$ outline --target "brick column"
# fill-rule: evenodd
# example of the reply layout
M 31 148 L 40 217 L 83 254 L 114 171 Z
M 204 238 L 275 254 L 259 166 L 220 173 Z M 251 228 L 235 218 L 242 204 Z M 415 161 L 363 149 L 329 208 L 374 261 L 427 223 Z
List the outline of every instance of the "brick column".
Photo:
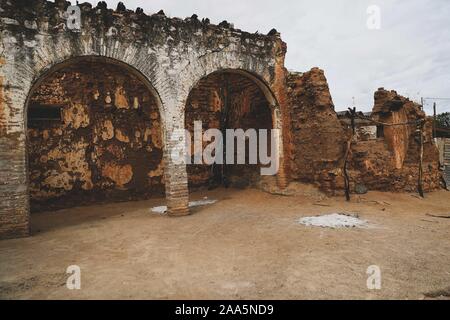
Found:
M 279 112 L 276 119 L 278 122 L 276 127 L 280 129 L 282 133 L 282 147 L 280 151 L 280 159 L 279 170 L 277 176 L 277 181 L 279 189 L 285 189 L 289 185 L 291 177 L 290 176 L 290 164 L 289 162 L 291 158 L 290 142 L 292 138 L 290 129 L 291 123 L 290 119 L 289 106 L 287 95 L 287 87 L 286 82 L 287 70 L 285 67 L 285 57 L 287 50 L 286 44 L 280 39 L 278 39 L 275 48 L 274 46 L 275 66 L 274 79 L 271 88 L 277 98 L 279 105 Z
M 278 156 L 279 154 L 278 162 L 279 160 L 278 167 L 278 171 L 276 175 L 277 185 L 279 189 L 283 190 L 287 188 L 289 184 L 286 167 L 286 163 L 285 158 L 287 154 L 285 148 L 286 145 L 285 140 L 285 130 L 283 126 L 284 120 L 281 115 L 281 109 L 279 106 L 275 106 L 272 114 L 273 128 L 278 129 L 280 134 L 279 138 L 277 142 L 278 146 Z
M 26 151 L 25 134 L 21 133 L 6 134 L 0 130 L 0 239 L 25 237 L 30 235 L 29 214 L 29 203 L 27 181 Z
M 187 172 L 185 163 L 182 159 L 186 153 L 184 129 L 175 129 L 179 132 L 174 134 L 174 130 L 168 129 L 165 135 L 166 139 L 164 160 L 165 164 L 165 183 L 168 212 L 169 216 L 185 216 L 190 214 L 189 209 L 189 196 Z M 184 128 L 184 122 L 182 127 L 178 124 L 177 128 Z M 180 117 L 180 120 L 184 121 L 184 117 Z M 168 127 L 172 127 L 170 123 Z
M 279 169 L 277 175 L 277 183 L 279 188 L 283 190 L 284 189 L 286 189 L 289 183 L 288 178 L 286 174 L 285 165 L 285 161 L 283 156 L 281 156 L 279 160 L 280 161 L 279 165 Z
M 0 58 L 0 239 L 25 237 L 30 235 L 28 185 L 26 151 L 26 135 L 23 109 L 26 98 L 27 86 L 29 79 L 22 73 L 5 68 L 6 59 Z M 24 86 L 14 85 L 8 80 L 14 76 L 19 78 L 18 82 Z

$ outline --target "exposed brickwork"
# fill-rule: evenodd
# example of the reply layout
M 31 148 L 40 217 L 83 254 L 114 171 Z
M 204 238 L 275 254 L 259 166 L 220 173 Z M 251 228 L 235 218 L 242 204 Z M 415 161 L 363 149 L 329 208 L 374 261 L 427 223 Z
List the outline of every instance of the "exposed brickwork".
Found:
M 27 189 L 27 185 L 25 153 L 25 134 L 15 133 L 7 136 L 0 136 L 0 230 L 0 238 L 22 237 L 29 235 L 29 205 Z

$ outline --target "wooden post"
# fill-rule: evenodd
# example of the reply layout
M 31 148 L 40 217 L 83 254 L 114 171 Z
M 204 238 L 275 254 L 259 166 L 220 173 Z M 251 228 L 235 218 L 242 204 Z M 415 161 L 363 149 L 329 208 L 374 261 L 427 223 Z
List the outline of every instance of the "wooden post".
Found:
M 433 107 L 433 114 L 434 112 L 433 121 L 433 138 L 436 138 L 437 137 L 436 128 L 437 115 L 436 108 L 436 102 L 434 102 Z
M 346 200 L 349 201 L 351 200 L 350 193 L 350 186 L 349 177 L 347 171 L 347 167 L 348 157 L 350 152 L 351 144 L 353 138 L 353 134 L 352 136 L 347 143 L 347 146 L 344 161 L 344 170 L 343 168 L 344 174 L 345 190 Z
M 419 169 L 418 188 L 419 193 L 422 198 L 424 198 L 423 181 L 423 158 L 424 148 L 423 133 L 425 121 L 424 119 L 423 121 L 421 121 L 419 125 L 420 125 L 420 154 Z
M 351 145 L 351 144 L 356 133 L 355 119 L 356 115 L 356 107 L 352 108 L 349 108 L 351 119 L 352 133 L 350 138 L 347 143 L 347 146 L 345 154 L 343 171 L 344 175 L 345 190 L 346 200 L 349 201 L 351 200 L 350 191 L 350 181 L 347 170 L 348 158 L 350 153 Z

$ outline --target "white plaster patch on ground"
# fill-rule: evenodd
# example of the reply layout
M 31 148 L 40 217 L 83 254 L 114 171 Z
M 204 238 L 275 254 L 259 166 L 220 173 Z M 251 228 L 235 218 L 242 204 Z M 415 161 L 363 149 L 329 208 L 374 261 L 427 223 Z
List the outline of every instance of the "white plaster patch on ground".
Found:
M 159 206 L 158 207 L 154 207 L 150 210 L 154 213 L 163 214 L 167 211 L 167 206 Z
M 330 214 L 321 216 L 309 217 L 305 217 L 298 220 L 298 223 L 302 224 L 306 226 L 310 226 L 326 228 L 334 228 L 332 229 L 341 228 L 346 228 L 363 227 L 367 226 L 367 221 L 359 219 L 358 217 L 350 215 L 337 213 Z
M 189 202 L 189 207 L 191 208 L 196 207 L 209 205 L 214 204 L 218 201 L 216 200 L 208 200 L 206 197 L 205 199 L 196 201 L 193 201 Z M 158 207 L 153 207 L 151 210 L 151 212 L 159 214 L 165 214 L 167 211 L 167 206 L 156 206 Z
M 189 207 L 195 207 L 209 205 L 214 204 L 218 201 L 217 200 L 213 200 L 203 199 L 204 200 L 193 201 L 189 203 Z

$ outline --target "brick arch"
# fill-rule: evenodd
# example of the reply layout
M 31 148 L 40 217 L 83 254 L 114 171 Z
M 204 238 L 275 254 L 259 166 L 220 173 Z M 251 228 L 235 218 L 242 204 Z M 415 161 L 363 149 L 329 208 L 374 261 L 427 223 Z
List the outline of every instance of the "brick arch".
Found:
M 110 58 L 98 56 L 78 56 L 80 57 L 75 57 L 44 69 L 34 82 L 28 94 L 25 104 L 24 112 L 25 134 L 27 136 L 26 141 L 26 147 L 27 167 L 26 165 L 27 178 L 29 179 L 29 174 L 30 166 L 28 165 L 28 161 L 30 141 L 27 128 L 28 112 L 32 97 L 37 89 L 46 81 L 59 71 L 69 68 L 76 72 L 78 65 L 84 63 L 99 63 L 106 67 L 111 66 L 117 66 L 116 70 L 120 70 L 130 75 L 136 79 L 148 93 L 152 97 L 153 105 L 157 107 L 157 111 L 159 115 L 160 121 L 159 137 L 161 144 L 161 148 L 165 153 L 165 142 L 163 138 L 164 130 L 162 102 L 158 92 L 144 75 L 133 67 L 128 65 L 121 61 Z M 28 194 L 30 197 L 30 181 L 27 181 Z M 143 121 L 148 123 L 151 119 L 143 120 Z M 159 158 L 151 158 L 154 159 L 163 160 Z M 136 177 L 136 172 L 134 174 Z M 164 168 L 163 171 L 165 173 Z
M 117 60 L 112 58 L 101 56 L 85 55 L 87 56 L 79 56 L 71 58 L 47 67 L 40 71 L 34 78 L 35 78 L 28 92 L 27 98 L 24 105 L 24 119 L 26 124 L 27 118 L 27 108 L 30 98 L 36 89 L 50 76 L 55 72 L 56 72 L 79 62 L 94 62 L 102 63 L 107 65 L 110 64 L 118 66 L 135 76 L 141 81 L 150 92 L 155 99 L 162 120 L 164 121 L 163 104 L 159 93 L 147 77 L 142 72 L 120 60 Z
M 8 65 L 16 71 L 10 73 L 16 75 L 8 79 L 11 84 L 11 94 L 15 96 L 14 107 L 20 106 L 16 112 L 20 122 L 12 128 L 18 133 L 25 133 L 26 107 L 29 94 L 40 80 L 48 74 L 74 61 L 81 59 L 97 59 L 120 65 L 137 75 L 147 83 L 149 88 L 156 93 L 162 124 L 163 155 L 166 193 L 169 214 L 175 216 L 189 214 L 188 205 L 187 174 L 185 166 L 173 162 L 170 158 L 170 152 L 178 146 L 169 140 L 174 129 L 184 128 L 184 108 L 179 108 L 180 96 L 183 100 L 182 90 L 187 82 L 182 81 L 182 78 L 173 76 L 180 73 L 176 65 L 172 65 L 168 68 L 162 65 L 170 59 L 169 54 L 164 47 L 149 47 L 145 45 L 136 46 L 108 32 L 101 37 L 90 37 L 82 39 L 78 36 L 70 37 L 62 36 L 50 41 L 47 37 L 43 37 L 34 44 L 32 53 L 27 53 L 24 48 L 20 48 L 23 59 L 20 64 L 14 62 Z M 25 195 L 22 189 L 21 194 L 23 199 L 20 210 L 26 212 L 24 222 L 18 231 L 8 231 L 15 235 L 29 235 L 29 211 L 28 190 Z M 26 164 L 22 172 L 17 173 L 21 176 L 21 184 L 27 186 Z M 22 157 L 26 159 L 26 140 L 24 136 L 21 147 Z M 181 54 L 180 59 L 189 59 Z M 177 120 L 183 119 L 181 126 Z
M 269 83 L 273 80 L 273 62 L 262 59 L 258 59 L 257 57 L 240 52 L 230 51 L 226 52 L 215 52 L 207 54 L 189 63 L 185 69 L 180 73 L 182 98 L 178 108 L 184 124 L 185 118 L 185 107 L 191 90 L 204 78 L 212 74 L 222 72 L 229 72 L 239 74 L 250 79 L 260 88 L 267 100 L 271 109 L 273 129 L 279 129 L 279 135 L 277 139 L 280 169 L 277 175 L 279 187 L 285 188 L 285 170 L 283 134 L 283 123 L 282 110 L 277 98 Z
M 213 73 L 223 71 L 239 73 L 253 80 L 263 92 L 272 109 L 273 128 L 282 129 L 283 125 L 282 109 L 276 95 L 272 89 L 270 83 L 274 81 L 274 73 L 275 61 L 271 60 L 261 59 L 256 56 L 237 51 L 222 51 L 220 52 L 213 52 L 202 56 L 190 62 L 180 73 L 179 77 L 180 79 L 181 100 L 178 105 L 180 109 L 179 113 L 183 115 L 183 124 L 184 120 L 185 106 L 190 92 L 201 79 Z M 280 130 L 279 149 L 280 155 L 284 155 L 282 130 Z
M 225 51 L 213 52 L 202 55 L 198 53 L 193 56 L 184 56 L 186 61 L 172 72 L 175 76 L 167 81 L 175 86 L 171 92 L 173 96 L 167 98 L 168 107 L 166 111 L 166 140 L 168 153 L 166 160 L 173 183 L 166 186 L 166 195 L 169 200 L 168 205 L 169 214 L 177 216 L 189 214 L 188 201 L 189 203 L 188 179 L 186 165 L 177 161 L 180 156 L 186 154 L 185 147 L 186 143 L 184 135 L 179 135 L 180 129 L 184 134 L 185 124 L 185 107 L 190 92 L 200 79 L 212 73 L 225 70 L 231 70 L 242 74 L 253 79 L 265 94 L 269 102 L 273 102 L 272 109 L 274 128 L 281 129 L 282 125 L 280 107 L 269 85 L 273 77 L 273 69 L 275 65 L 275 60 L 268 58 L 256 58 L 255 56 L 238 51 Z M 284 174 L 284 160 L 280 158 L 280 173 Z M 283 141 L 280 135 L 278 144 L 281 149 L 280 156 L 282 155 Z
M 264 79 L 252 72 L 241 68 L 236 69 L 230 68 L 220 68 L 208 73 L 195 80 L 189 87 L 190 89 L 186 96 L 184 101 L 183 99 L 183 115 L 185 111 L 184 109 L 190 92 L 198 83 L 202 79 L 212 74 L 217 73 L 223 72 L 234 73 L 239 74 L 250 79 L 260 88 L 267 100 L 271 109 L 273 125 L 273 129 L 280 129 L 279 146 L 279 154 L 283 156 L 283 139 L 281 130 L 283 127 L 280 104 L 279 104 L 275 95 L 268 84 Z
M 119 39 L 113 39 L 113 37 L 105 35 L 104 37 L 91 39 L 82 41 L 76 37 L 76 39 L 64 37 L 55 41 L 38 43 L 33 48 L 34 53 L 28 56 L 19 64 L 14 64 L 18 77 L 12 81 L 20 83 L 22 91 L 29 92 L 34 84 L 43 76 L 66 65 L 81 59 L 97 60 L 101 62 L 109 63 L 121 66 L 140 78 L 149 88 L 158 100 L 161 116 L 164 117 L 164 112 L 167 106 L 166 100 L 170 99 L 170 93 L 173 88 L 171 83 L 166 74 L 156 59 L 149 59 L 148 49 L 144 46 L 136 46 L 123 42 Z M 165 55 L 161 51 L 160 55 Z
M 201 79 L 213 73 L 221 71 L 230 71 L 242 74 L 252 79 L 263 91 L 269 102 L 274 102 L 275 106 L 279 104 L 271 89 L 269 84 L 273 77 L 273 71 L 270 69 L 274 67 L 273 61 L 268 61 L 264 59 L 259 59 L 255 56 L 235 51 L 225 51 L 223 52 L 215 52 L 209 53 L 189 62 L 186 68 L 180 71 L 180 77 L 182 85 L 181 88 L 184 105 L 190 92 Z
M 168 96 L 170 91 L 164 87 L 164 83 L 169 83 L 162 74 L 152 69 L 151 65 L 141 65 L 139 59 L 118 59 L 114 57 L 94 55 L 83 55 L 59 54 L 57 50 L 52 54 L 38 49 L 32 59 L 28 58 L 21 65 L 13 63 L 8 66 L 14 68 L 13 76 L 6 79 L 10 89 L 9 94 L 10 99 L 5 104 L 11 111 L 15 110 L 16 123 L 7 128 L 7 134 L 17 135 L 17 143 L 11 146 L 15 151 L 16 157 L 11 174 L 17 187 L 12 192 L 17 200 L 12 209 L 8 203 L 4 203 L 10 211 L 9 217 L 10 225 L 5 224 L 0 231 L 0 238 L 27 236 L 31 233 L 29 218 L 30 214 L 27 148 L 27 110 L 29 99 L 37 87 L 50 75 L 57 71 L 78 61 L 96 61 L 119 66 L 136 76 L 149 90 L 156 101 L 161 119 L 161 133 L 163 149 L 163 162 L 167 163 L 166 159 L 167 155 L 166 144 L 165 101 L 159 93 L 160 90 Z M 166 190 L 170 187 L 171 175 L 164 169 Z M 158 83 L 159 91 L 152 83 Z M 47 57 L 45 61 L 41 58 L 44 54 Z

